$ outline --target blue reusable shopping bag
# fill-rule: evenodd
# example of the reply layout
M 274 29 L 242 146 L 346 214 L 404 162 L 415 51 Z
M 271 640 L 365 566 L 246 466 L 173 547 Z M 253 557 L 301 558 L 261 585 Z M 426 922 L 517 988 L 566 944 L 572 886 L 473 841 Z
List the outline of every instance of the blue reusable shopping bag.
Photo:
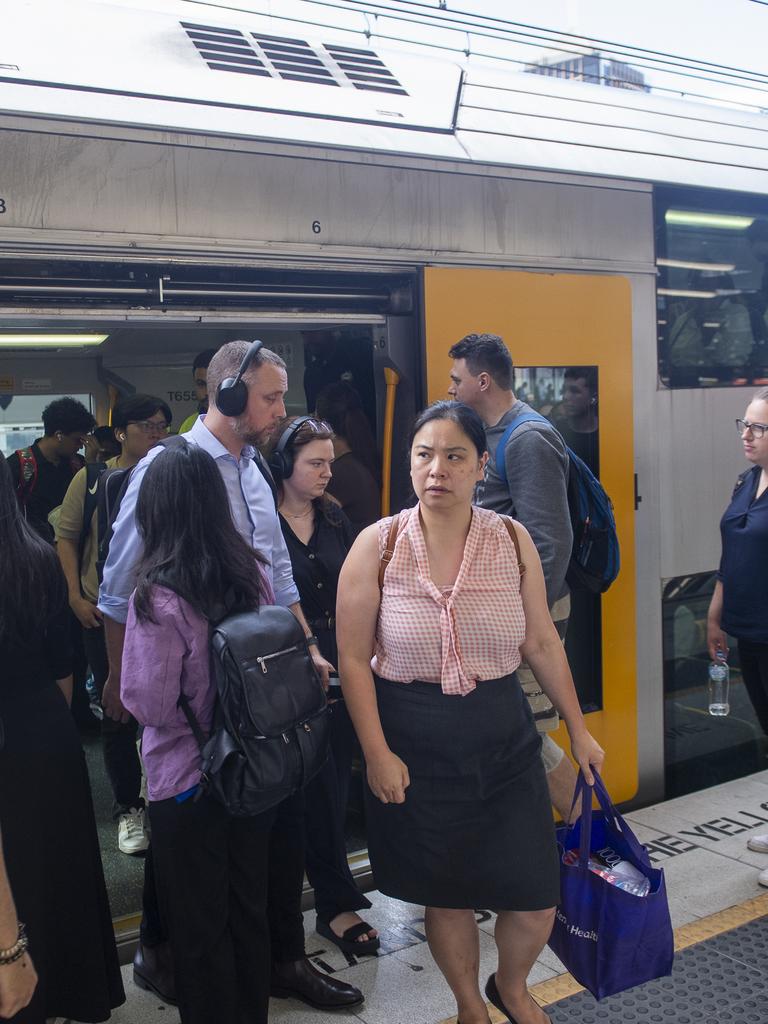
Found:
M 602 781 L 595 771 L 595 790 L 601 810 L 592 811 L 592 790 L 579 772 L 574 799 L 583 793 L 581 818 L 572 826 L 562 826 L 556 831 L 561 856 L 561 896 L 549 945 L 574 978 L 598 999 L 623 991 L 641 983 L 671 974 L 674 954 L 674 944 L 663 871 L 652 867 L 648 854 L 613 805 Z M 589 851 L 610 847 L 641 871 L 650 881 L 650 890 L 647 896 L 637 896 L 611 884 L 588 868 Z M 562 857 L 567 850 L 579 850 L 578 862 L 571 866 L 564 863 Z

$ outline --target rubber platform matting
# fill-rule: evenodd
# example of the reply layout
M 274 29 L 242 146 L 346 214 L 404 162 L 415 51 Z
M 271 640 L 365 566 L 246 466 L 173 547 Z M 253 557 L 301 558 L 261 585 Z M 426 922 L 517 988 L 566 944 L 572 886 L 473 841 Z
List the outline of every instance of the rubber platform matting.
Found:
M 546 1010 L 554 1024 L 625 1024 L 672 1024 L 768 1024 L 768 917 L 762 917 L 699 943 L 676 954 L 673 972 L 670 977 L 651 982 L 598 1002 L 588 993 L 584 991 L 547 1005 Z

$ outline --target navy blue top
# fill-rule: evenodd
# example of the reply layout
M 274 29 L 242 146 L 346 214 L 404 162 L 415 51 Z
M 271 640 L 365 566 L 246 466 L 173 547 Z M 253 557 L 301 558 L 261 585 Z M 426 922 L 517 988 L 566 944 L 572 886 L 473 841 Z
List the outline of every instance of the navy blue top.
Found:
M 718 574 L 723 586 L 723 607 L 721 626 L 723 631 L 737 638 L 768 644 L 768 489 L 755 501 L 755 496 L 761 472 L 760 466 L 755 466 L 743 479 L 721 521 L 722 555 Z

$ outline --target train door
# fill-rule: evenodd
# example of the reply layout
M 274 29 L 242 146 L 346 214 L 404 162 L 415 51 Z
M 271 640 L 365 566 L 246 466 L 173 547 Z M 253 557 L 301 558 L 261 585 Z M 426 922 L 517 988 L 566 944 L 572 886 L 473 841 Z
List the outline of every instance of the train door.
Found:
M 605 778 L 616 801 L 630 800 L 638 788 L 635 600 L 632 333 L 630 285 L 624 278 L 604 276 L 431 268 L 425 271 L 424 306 L 428 398 L 432 401 L 447 395 L 450 346 L 468 333 L 489 332 L 503 336 L 515 361 L 515 390 L 518 396 L 552 419 L 572 446 L 594 467 L 614 504 L 621 549 L 621 573 L 608 592 L 599 599 L 575 591 L 567 644 L 570 661 L 588 725 L 606 751 Z M 562 724 L 555 740 L 567 746 L 567 734 Z
M 42 435 L 42 408 L 61 395 L 75 396 L 93 412 L 99 424 L 106 424 L 116 398 L 140 391 L 160 398 L 171 408 L 173 430 L 198 409 L 192 367 L 195 354 L 237 338 L 260 339 L 284 359 L 288 373 L 287 411 L 291 415 L 317 411 L 329 389 L 354 394 L 363 426 L 357 434 L 367 436 L 381 491 L 370 514 L 374 520 L 391 507 L 402 507 L 409 494 L 404 438 L 416 408 L 422 404 L 421 366 L 413 317 L 370 314 L 274 314 L 219 317 L 207 310 L 204 322 L 142 323 L 140 317 L 98 317 L 84 309 L 76 322 L 85 339 L 97 332 L 105 337 L 96 354 L 87 346 L 65 350 L 35 347 L 35 335 L 43 329 L 54 334 L 68 328 L 62 316 L 47 323 L 38 315 L 34 328 L 14 323 L 13 332 L 21 337 L 17 348 L 0 348 L 0 447 L 7 455 Z M 97 721 L 81 731 L 90 773 L 104 867 L 119 935 L 127 942 L 135 935 L 141 901 L 143 861 L 117 851 L 117 827 L 112 818 L 112 796 L 101 752 Z M 346 830 L 347 851 L 355 874 L 368 873 L 360 765 L 356 764 Z M 0 337 L 4 326 L 0 310 Z

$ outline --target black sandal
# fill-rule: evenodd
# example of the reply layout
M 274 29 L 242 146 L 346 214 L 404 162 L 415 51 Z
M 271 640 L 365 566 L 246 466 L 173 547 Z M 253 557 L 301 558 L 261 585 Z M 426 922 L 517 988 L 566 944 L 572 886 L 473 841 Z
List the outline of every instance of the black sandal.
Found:
M 329 940 L 344 952 L 354 955 L 369 955 L 375 953 L 380 948 L 380 941 L 377 936 L 362 942 L 356 940 L 362 935 L 372 930 L 372 926 L 363 921 L 346 929 L 341 937 L 334 932 L 329 923 L 317 919 L 316 924 L 316 932 Z

